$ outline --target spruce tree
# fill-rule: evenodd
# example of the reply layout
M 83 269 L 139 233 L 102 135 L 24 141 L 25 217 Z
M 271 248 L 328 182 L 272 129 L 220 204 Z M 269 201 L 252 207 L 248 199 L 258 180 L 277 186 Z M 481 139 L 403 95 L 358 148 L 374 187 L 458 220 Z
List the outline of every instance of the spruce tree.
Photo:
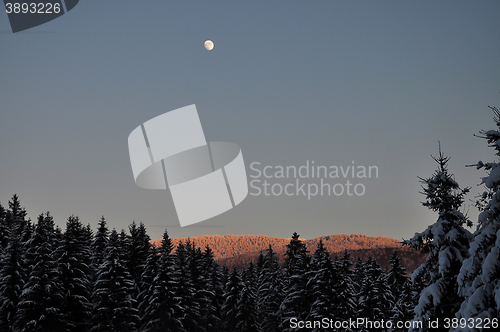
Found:
M 24 249 L 23 244 L 20 240 L 20 234 L 16 234 L 16 232 L 12 232 L 8 244 L 3 253 L 0 260 L 0 331 L 5 332 L 9 332 L 13 331 L 13 327 L 16 320 L 19 300 L 26 281 L 26 267 L 24 263 Z
M 356 317 L 361 317 L 376 321 L 388 320 L 391 316 L 394 303 L 390 289 L 383 271 L 378 263 L 370 256 L 364 264 L 364 277 L 361 283 L 361 290 L 358 296 L 358 312 Z M 371 329 L 364 329 L 361 331 L 371 331 Z
M 93 241 L 91 248 L 92 265 L 94 270 L 97 271 L 104 260 L 108 240 L 109 232 L 105 218 L 102 216 L 98 224 L 98 228 Z
M 257 309 L 256 292 L 256 287 L 255 282 L 256 276 L 254 267 L 252 262 L 250 262 L 248 268 L 243 274 L 243 278 L 242 287 L 239 298 L 237 302 L 237 307 L 235 332 L 260 332 L 261 330 L 258 311 Z
M 482 178 L 482 182 L 487 189 L 477 203 L 481 211 L 478 219 L 478 223 L 470 248 L 470 257 L 463 262 L 458 279 L 460 294 L 465 298 L 456 317 L 461 318 L 499 319 L 500 315 L 500 162 L 494 162 L 484 163 L 480 161 L 475 166 L 479 169 L 483 169 L 487 172 L 487 176 Z M 500 147 L 498 143 L 500 139 L 500 111 L 495 107 L 490 107 L 495 115 L 496 130 L 482 131 L 479 136 L 487 141 L 490 147 L 495 148 L 495 155 L 500 158 Z M 473 329 L 466 327 L 462 331 L 473 331 Z
M 309 273 L 309 284 L 311 288 L 312 298 L 314 299 L 307 320 L 319 321 L 325 317 L 330 317 L 333 313 L 340 297 L 336 290 L 336 284 L 339 280 L 338 271 L 336 271 L 332 262 L 329 251 L 324 246 L 322 240 L 320 240 L 314 253 L 311 262 L 311 267 Z M 313 331 L 321 331 L 317 329 L 313 329 Z
M 207 292 L 209 307 L 209 311 L 206 323 L 206 328 L 207 332 L 218 332 L 222 330 L 221 317 L 221 310 L 224 299 L 224 286 L 222 282 L 222 278 L 219 272 L 219 268 L 214 259 L 214 255 L 211 248 L 207 245 L 203 254 L 204 263 L 203 268 L 206 272 L 207 282 Z
M 313 301 L 310 289 L 308 283 L 308 274 L 310 259 L 306 246 L 299 238 L 298 234 L 294 233 L 290 242 L 287 246 L 287 250 L 285 260 L 285 272 L 287 276 L 285 286 L 285 297 L 280 307 L 281 321 L 281 326 L 284 331 L 292 331 L 290 323 L 290 318 L 296 318 L 299 320 L 305 320 L 308 315 Z
M 174 289 L 175 295 L 179 300 L 179 304 L 182 309 L 181 321 L 184 328 L 188 331 L 204 331 L 205 327 L 201 325 L 200 318 L 200 303 L 197 290 L 194 283 L 192 274 L 193 270 L 191 264 L 193 258 L 185 247 L 191 248 L 191 244 L 188 240 L 187 244 L 179 243 L 175 252 L 175 264 L 176 262 L 174 273 Z
M 257 292 L 258 296 L 258 305 L 261 324 L 263 332 L 273 332 L 280 331 L 281 319 L 280 320 L 279 309 L 284 297 L 284 283 L 282 270 L 276 254 L 273 250 L 271 244 L 262 256 L 263 258 L 262 268 L 260 269 Z
M 334 261 L 334 269 L 336 278 L 333 284 L 337 298 L 334 300 L 336 304 L 332 313 L 334 317 L 343 320 L 349 320 L 349 318 L 355 317 L 355 300 L 354 296 L 355 292 L 355 286 L 353 280 L 353 272 L 351 268 L 353 264 L 350 258 L 350 253 L 346 249 L 343 253 L 342 258 Z
M 90 320 L 92 311 L 91 301 L 90 258 L 90 245 L 88 237 L 84 227 L 76 216 L 70 216 L 66 224 L 66 228 L 61 245 L 57 250 L 58 263 L 63 292 L 63 305 L 66 321 L 67 331 L 84 332 L 88 330 Z
M 146 231 L 145 225 L 141 222 L 138 227 L 134 222 L 129 226 L 130 238 L 130 242 L 128 250 L 129 262 L 129 271 L 136 284 L 136 294 L 138 295 L 142 290 L 140 286 L 141 284 L 141 277 L 144 271 L 149 249 L 151 245 L 150 242 L 150 238 Z
M 158 250 L 151 248 L 145 270 L 142 276 L 142 288 L 144 289 L 140 306 L 142 314 L 142 331 L 149 332 L 180 332 L 184 331 L 181 321 L 183 314 L 182 308 L 180 306 L 180 300 L 176 295 L 177 284 L 174 276 L 175 270 L 175 258 L 172 253 L 173 247 L 172 242 L 166 230 L 165 229 L 161 245 Z
M 114 228 L 110 235 L 106 248 L 106 252 L 103 263 L 99 267 L 97 275 L 97 279 L 92 297 L 95 304 L 93 317 L 92 332 L 102 332 L 106 331 L 121 332 L 132 332 L 137 331 L 139 322 L 138 311 L 135 307 L 134 290 L 134 283 L 126 265 L 126 255 L 118 234 Z
M 50 331 L 57 332 L 66 330 L 66 323 L 61 306 L 64 300 L 55 251 L 57 244 L 52 216 L 48 212 L 44 215 L 40 215 L 33 233 L 26 246 L 26 253 L 30 260 L 31 268 L 19 300 L 17 318 L 14 325 L 17 330 L 22 332 L 35 331 Z
M 438 168 L 430 178 L 420 179 L 423 184 L 423 193 L 426 197 L 426 201 L 422 204 L 438 214 L 438 220 L 421 233 L 416 233 L 413 238 L 403 243 L 428 254 L 425 264 L 413 272 L 412 279 L 421 282 L 426 280 L 428 284 L 422 290 L 418 304 L 415 309 L 415 320 L 426 322 L 436 319 L 441 319 L 454 317 L 464 299 L 458 293 L 458 286 L 457 279 L 462 263 L 469 255 L 468 251 L 471 234 L 464 226 L 472 224 L 460 210 L 465 195 L 469 190 L 468 188 L 462 189 L 449 172 L 447 166 L 450 158 L 443 156 L 440 149 L 438 157 L 432 157 L 438 164 Z M 428 331 L 428 326 L 421 329 L 414 329 L 414 331 Z
M 225 286 L 224 295 L 225 300 L 222 306 L 222 318 L 223 330 L 221 331 L 227 332 L 231 332 L 235 331 L 238 322 L 237 318 L 238 310 L 238 301 L 240 297 L 241 291 L 243 287 L 242 281 L 236 267 L 230 274 L 227 282 Z

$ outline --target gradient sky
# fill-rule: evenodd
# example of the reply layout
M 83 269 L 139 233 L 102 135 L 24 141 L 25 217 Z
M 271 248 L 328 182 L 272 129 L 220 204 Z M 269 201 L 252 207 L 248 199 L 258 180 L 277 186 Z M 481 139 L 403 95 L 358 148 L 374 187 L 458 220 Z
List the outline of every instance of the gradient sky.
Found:
M 159 238 L 166 227 L 173 238 L 209 234 L 254 234 L 288 237 L 296 230 L 305 239 L 328 234 L 355 233 L 408 239 L 438 218 L 421 205 L 419 176 L 429 177 L 437 166 L 429 156 L 438 154 L 438 139 L 445 154 L 451 155 L 450 168 L 460 185 L 473 187 L 469 200 L 482 189 L 477 186 L 484 173 L 464 166 L 481 160 L 494 161 L 493 149 L 487 148 L 485 141 L 472 136 L 480 130 L 495 128 L 488 105 L 500 107 L 500 1 L 164 1 L 86 0 L 58 19 L 26 31 L 12 34 L 5 11 L 0 12 L 0 202 L 5 206 L 12 195 L 17 192 L 33 221 L 41 212 L 50 211 L 61 228 L 72 213 L 95 228 L 101 215 L 105 216 L 111 228 L 126 228 L 133 220 L 144 222 L 152 238 Z M 238 207 L 202 223 L 180 229 L 170 193 L 141 189 L 134 184 L 126 141 L 132 129 L 155 116 L 191 104 L 197 106 L 207 141 L 235 142 L 241 147 L 247 168 L 254 160 L 266 165 L 304 165 L 308 159 L 318 165 L 377 165 L 380 177 L 361 181 L 367 188 L 362 197 L 281 197 L 249 196 Z M 202 45 L 207 38 L 215 42 L 215 50 L 207 51 Z M 469 214 L 475 222 L 475 208 L 470 206 Z

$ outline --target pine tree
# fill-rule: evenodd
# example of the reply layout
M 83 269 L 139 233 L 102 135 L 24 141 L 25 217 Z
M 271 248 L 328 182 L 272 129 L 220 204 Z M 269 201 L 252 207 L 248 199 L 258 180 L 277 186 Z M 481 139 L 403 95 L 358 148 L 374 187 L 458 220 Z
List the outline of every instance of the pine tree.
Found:
M 20 240 L 20 234 L 12 232 L 7 246 L 4 251 L 0 261 L 1 270 L 0 271 L 0 331 L 5 332 L 13 331 L 13 326 L 16 319 L 18 304 L 26 279 L 26 275 L 25 271 L 26 267 L 24 263 L 24 251 L 23 244 Z
M 402 293 L 408 280 L 408 277 L 406 273 L 406 269 L 401 265 L 401 258 L 396 250 L 393 251 L 389 260 L 390 266 L 386 279 L 390 288 L 395 301 L 398 301 L 400 296 Z
M 151 238 L 147 234 L 145 226 L 142 222 L 137 226 L 134 221 L 129 227 L 130 237 L 130 242 L 128 250 L 129 255 L 129 271 L 136 284 L 136 295 L 138 295 L 142 290 L 140 286 L 141 284 L 141 277 L 144 271 L 149 249 L 151 245 L 150 242 Z
M 458 310 L 463 299 L 458 294 L 457 278 L 463 261 L 469 256 L 468 251 L 471 235 L 469 231 L 465 229 L 463 225 L 471 225 L 470 221 L 459 211 L 465 195 L 469 190 L 468 188 L 462 189 L 449 172 L 447 168 L 449 157 L 444 157 L 440 149 L 438 158 L 432 157 L 438 164 L 438 168 L 430 178 L 422 179 L 423 187 L 423 193 L 426 197 L 426 201 L 421 204 L 438 213 L 438 220 L 421 233 L 416 233 L 413 238 L 403 243 L 429 254 L 424 264 L 413 272 L 412 279 L 421 281 L 428 280 L 428 284 L 421 292 L 419 302 L 415 310 L 415 320 L 426 322 L 438 318 L 442 319 L 453 317 Z M 425 331 L 429 328 L 425 327 L 421 328 L 414 331 Z M 428 275 L 427 277 L 420 276 L 421 274 Z
M 314 253 L 311 262 L 311 267 L 308 273 L 312 296 L 314 300 L 311 307 L 307 320 L 319 321 L 325 317 L 330 317 L 335 309 L 337 302 L 340 297 L 336 290 L 335 283 L 339 281 L 338 271 L 336 271 L 332 262 L 329 251 L 324 246 L 322 240 L 320 240 Z M 313 331 L 320 331 L 320 329 L 313 329 Z
M 106 248 L 106 253 L 103 263 L 99 266 L 95 288 L 93 294 L 94 308 L 92 332 L 102 332 L 106 331 L 123 332 L 132 332 L 137 331 L 139 322 L 138 311 L 135 307 L 135 299 L 133 298 L 134 288 L 134 282 L 126 266 L 126 256 L 117 231 L 113 230 L 110 235 Z
M 87 331 L 92 311 L 91 303 L 90 258 L 90 241 L 84 227 L 76 216 L 70 216 L 66 224 L 66 228 L 61 245 L 57 250 L 58 263 L 63 292 L 63 306 L 66 317 L 66 326 L 68 331 L 82 332 Z
M 108 240 L 109 232 L 104 216 L 99 220 L 98 229 L 95 235 L 94 240 L 91 247 L 92 262 L 92 266 L 95 271 L 97 271 L 102 263 L 104 262 L 104 258 L 106 251 L 107 244 Z
M 185 244 L 181 243 L 177 246 L 175 253 L 175 263 L 174 278 L 175 296 L 179 299 L 179 303 L 183 313 L 181 319 L 183 327 L 188 331 L 204 331 L 204 327 L 201 326 L 200 317 L 200 303 L 197 290 L 193 282 L 191 261 L 192 263 L 192 257 L 189 253 L 186 247 L 191 248 L 191 244 L 189 241 Z
M 256 276 L 253 264 L 251 261 L 248 268 L 243 274 L 243 281 L 240 296 L 237 302 L 237 307 L 235 332 L 260 332 L 261 330 L 258 318 L 259 318 L 255 293 L 256 289 L 255 282 Z
M 224 301 L 223 294 L 224 296 L 224 288 L 222 282 L 222 280 L 217 263 L 215 262 L 213 253 L 210 247 L 207 245 L 203 254 L 203 270 L 205 271 L 207 286 L 207 299 L 209 307 L 206 322 L 206 328 L 207 332 L 218 332 L 222 330 L 221 319 L 221 308 Z
M 6 214 L 7 214 L 4 207 L 3 207 L 1 203 L 0 204 L 0 254 L 8 245 L 8 244 L 10 237 L 10 233 L 9 228 L 6 221 Z
M 412 285 L 405 271 L 405 269 L 401 264 L 401 258 L 394 249 L 389 260 L 390 268 L 386 276 L 387 283 L 391 291 L 392 296 L 394 300 L 394 304 L 392 310 L 391 320 L 394 322 L 401 321 L 410 321 L 414 315 L 413 311 L 414 307 L 412 300 Z M 395 331 L 398 329 L 394 328 L 389 331 Z
M 355 291 L 355 286 L 353 280 L 353 272 L 351 268 L 353 264 L 350 259 L 350 252 L 345 250 L 341 259 L 337 259 L 334 263 L 334 269 L 336 272 L 337 277 L 333 284 L 337 297 L 335 301 L 336 304 L 333 310 L 332 314 L 339 319 L 344 320 L 348 320 L 350 318 L 355 316 L 355 301 L 354 297 Z
M 196 324 L 202 327 L 198 331 L 205 331 L 209 320 L 212 320 L 212 317 L 208 317 L 212 314 L 210 298 L 211 294 L 208 288 L 208 275 L 205 269 L 205 260 L 200 248 L 196 247 L 195 243 L 188 240 L 186 247 L 188 258 L 189 273 L 194 291 L 192 294 L 192 299 L 195 304 L 193 305 L 198 308 L 198 314 L 191 319 L 198 321 Z
M 463 262 L 458 279 L 460 294 L 465 298 L 456 317 L 468 319 L 472 318 L 491 319 L 500 317 L 500 163 L 496 162 L 484 163 L 479 161 L 475 166 L 488 172 L 487 176 L 481 179 L 488 190 L 484 192 L 477 204 L 481 211 L 478 220 L 477 228 L 473 236 L 473 240 L 470 246 L 470 257 Z M 489 107 L 494 113 L 497 130 L 481 131 L 480 137 L 487 140 L 489 146 L 495 149 L 496 156 L 500 158 L 500 147 L 497 143 L 500 139 L 500 111 L 495 107 Z M 468 327 L 462 331 L 474 331 Z
M 66 326 L 61 306 L 63 299 L 62 289 L 55 251 L 57 244 L 54 227 L 54 223 L 51 216 L 48 212 L 44 215 L 40 215 L 33 233 L 27 244 L 27 254 L 30 258 L 31 267 L 27 281 L 24 285 L 18 306 L 18 310 L 17 319 L 14 327 L 23 332 L 34 331 L 64 331 Z
M 240 296 L 241 291 L 243 287 L 242 281 L 238 272 L 237 268 L 234 268 L 230 275 L 228 280 L 225 286 L 224 295 L 225 300 L 221 310 L 222 312 L 222 318 L 223 330 L 221 331 L 227 332 L 231 332 L 235 331 L 238 320 L 237 321 L 238 307 L 238 300 Z
M 152 248 L 149 254 L 145 270 L 142 276 L 142 288 L 144 289 L 140 306 L 142 315 L 142 331 L 149 332 L 179 332 L 184 331 L 180 320 L 183 314 L 180 304 L 180 299 L 176 296 L 175 291 L 178 287 L 174 278 L 175 266 L 175 258 L 172 253 L 173 247 L 167 231 L 165 231 L 163 237 L 162 242 L 157 255 L 157 250 Z
M 364 264 L 364 277 L 361 283 L 361 290 L 358 299 L 358 310 L 357 317 L 365 317 L 371 320 L 376 321 L 388 320 L 391 316 L 394 303 L 392 297 L 389 286 L 387 283 L 386 278 L 379 264 L 370 256 Z M 369 331 L 372 329 L 361 330 L 364 331 Z
M 291 318 L 296 318 L 299 320 L 305 320 L 309 313 L 313 300 L 311 295 L 311 291 L 308 287 L 308 279 L 307 274 L 309 267 L 310 257 L 304 243 L 300 240 L 298 234 L 294 233 L 290 242 L 287 246 L 285 262 L 285 271 L 287 278 L 285 285 L 285 297 L 280 307 L 280 312 L 282 321 L 281 325 L 284 331 L 292 331 L 289 322 Z
M 278 262 L 277 256 L 270 244 L 263 257 L 263 262 L 260 271 L 257 291 L 258 297 L 258 305 L 261 324 L 263 332 L 275 332 L 280 331 L 281 319 L 279 315 L 279 309 L 284 297 L 283 283 L 284 283 L 281 267 Z

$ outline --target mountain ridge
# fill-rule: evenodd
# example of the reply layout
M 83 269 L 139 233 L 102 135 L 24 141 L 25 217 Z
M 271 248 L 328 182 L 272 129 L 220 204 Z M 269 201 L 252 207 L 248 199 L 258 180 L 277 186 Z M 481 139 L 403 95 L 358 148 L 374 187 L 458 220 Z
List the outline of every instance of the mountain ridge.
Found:
M 262 250 L 266 250 L 270 244 L 282 262 L 286 250 L 286 245 L 290 242 L 290 238 L 284 238 L 261 235 L 239 235 L 227 234 L 225 235 L 204 235 L 195 237 L 173 238 L 172 242 L 176 247 L 180 242 L 184 243 L 188 241 L 203 249 L 208 245 L 211 249 L 214 255 L 214 259 L 221 265 L 226 265 L 231 268 L 235 266 L 239 267 L 243 267 L 250 261 L 255 261 Z M 350 252 L 353 260 L 360 258 L 365 259 L 370 255 L 378 259 L 380 266 L 385 267 L 388 257 L 388 253 L 395 249 L 399 252 L 408 271 L 412 271 L 422 263 L 426 256 L 417 252 L 407 247 L 402 247 L 401 242 L 393 238 L 378 236 L 369 236 L 361 234 L 334 234 L 321 236 L 311 239 L 300 239 L 305 243 L 307 248 L 311 254 L 314 252 L 320 240 L 332 255 L 341 253 L 346 250 Z M 152 241 L 152 243 L 158 247 L 161 243 L 161 239 Z

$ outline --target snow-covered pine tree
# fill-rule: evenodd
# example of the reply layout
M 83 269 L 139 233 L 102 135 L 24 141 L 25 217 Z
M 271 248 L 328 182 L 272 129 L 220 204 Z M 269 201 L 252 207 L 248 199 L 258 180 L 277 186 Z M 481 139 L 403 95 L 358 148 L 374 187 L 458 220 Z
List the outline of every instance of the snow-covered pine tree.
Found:
M 396 250 L 393 251 L 389 260 L 390 266 L 386 276 L 387 282 L 390 288 L 395 301 L 398 301 L 404 289 L 405 285 L 408 280 L 408 275 L 406 274 L 406 270 L 401 264 L 401 258 Z
M 144 271 L 149 249 L 151 245 L 150 242 L 150 238 L 146 231 L 144 224 L 140 222 L 139 226 L 134 222 L 129 226 L 130 240 L 128 247 L 128 259 L 129 263 L 128 265 L 129 271 L 131 275 L 134 280 L 136 287 L 136 297 L 140 294 L 143 289 L 141 289 L 141 277 Z
M 191 273 L 192 271 L 190 265 L 191 257 L 186 248 L 186 246 L 191 247 L 191 243 L 189 241 L 185 244 L 179 243 L 175 252 L 175 270 L 174 268 L 175 296 L 180 300 L 179 304 L 182 310 L 181 323 L 187 331 L 204 331 L 205 327 L 200 325 L 200 303 Z
M 320 321 L 324 318 L 332 317 L 340 297 L 336 290 L 336 283 L 340 281 L 339 274 L 335 269 L 328 250 L 324 246 L 322 240 L 320 240 L 314 253 L 312 258 L 308 275 L 309 280 L 308 283 L 311 290 L 311 296 L 314 301 L 311 306 L 310 312 L 306 320 Z M 322 331 L 322 329 L 314 328 L 312 332 Z
M 6 222 L 6 213 L 5 209 L 0 202 L 0 254 L 7 246 L 9 241 L 10 235 L 9 228 Z
M 26 267 L 24 263 L 24 251 L 23 244 L 20 240 L 20 235 L 15 232 L 11 232 L 9 238 L 8 245 L 3 251 L 0 260 L 0 331 L 5 332 L 12 332 L 14 323 L 16 319 L 18 304 L 26 279 Z
M 342 258 L 334 261 L 334 268 L 337 273 L 338 277 L 334 283 L 335 291 L 337 295 L 336 305 L 332 314 L 335 317 L 339 319 L 346 320 L 355 316 L 355 299 L 354 294 L 356 294 L 353 279 L 353 272 L 351 268 L 353 264 L 350 259 L 350 253 L 345 249 Z
M 135 307 L 135 299 L 133 298 L 134 288 L 134 282 L 126 266 L 126 256 L 121 241 L 117 232 L 113 229 L 109 237 L 105 252 L 104 262 L 98 268 L 97 279 L 92 297 L 95 304 L 94 308 L 92 332 L 122 331 L 133 332 L 137 331 L 139 320 L 138 311 Z
M 412 239 L 402 242 L 406 245 L 429 254 L 425 262 L 412 273 L 412 280 L 420 282 L 427 281 L 428 283 L 421 292 L 419 302 L 415 309 L 414 320 L 424 322 L 424 327 L 412 331 L 427 331 L 426 323 L 430 320 L 454 317 L 464 299 L 458 293 L 457 277 L 462 263 L 469 255 L 468 251 L 471 234 L 464 226 L 470 226 L 471 222 L 460 211 L 465 195 L 470 189 L 466 188 L 462 189 L 454 179 L 453 175 L 449 173 L 447 165 L 450 158 L 444 156 L 439 148 L 439 157 L 432 157 L 438 164 L 438 168 L 430 178 L 425 179 L 421 178 L 423 193 L 426 197 L 426 201 L 421 204 L 438 213 L 438 220 L 421 233 L 416 233 Z
M 23 288 L 18 305 L 17 319 L 14 324 L 16 331 L 26 332 L 30 331 L 52 331 L 57 332 L 66 330 L 65 318 L 61 309 L 63 298 L 62 288 L 60 280 L 60 273 L 57 267 L 57 260 L 55 255 L 55 251 L 57 244 L 52 216 L 48 212 L 44 215 L 39 215 L 35 229 L 26 245 L 26 254 L 29 258 L 31 266 L 27 280 Z
M 479 216 L 477 228 L 474 233 L 473 240 L 470 246 L 470 257 L 463 262 L 458 279 L 460 294 L 465 298 L 456 317 L 468 319 L 472 318 L 487 319 L 500 318 L 500 165 L 500 161 L 485 163 L 479 161 L 475 166 L 479 169 L 487 170 L 487 176 L 481 179 L 488 191 L 484 192 L 477 205 L 482 211 Z M 479 136 L 487 141 L 489 146 L 495 149 L 495 155 L 500 158 L 500 111 L 495 107 L 490 107 L 495 116 L 496 130 L 481 131 Z M 466 327 L 460 331 L 473 331 L 473 329 Z
M 158 251 L 152 248 L 149 253 L 145 270 L 142 276 L 142 287 L 144 290 L 141 296 L 142 328 L 141 331 L 148 332 L 180 332 L 185 331 L 182 326 L 181 319 L 183 316 L 183 311 L 179 304 L 180 300 L 175 293 L 178 287 L 174 277 L 175 269 L 175 258 L 172 253 L 173 247 L 172 242 L 168 234 L 167 230 L 165 230 L 161 244 Z
M 221 308 L 224 301 L 224 289 L 221 276 L 219 272 L 219 268 L 214 259 L 214 255 L 210 247 L 207 245 L 203 253 L 204 263 L 203 268 L 206 272 L 208 297 L 209 307 L 209 311 L 206 323 L 206 328 L 207 332 L 219 332 L 222 330 L 221 313 Z
M 92 267 L 94 271 L 98 270 L 100 266 L 104 261 L 109 234 L 109 230 L 104 216 L 102 216 L 98 224 L 98 228 L 96 233 L 91 247 Z
M 14 195 L 9 202 L 9 208 L 7 211 L 0 203 L 0 331 L 12 331 L 14 323 L 17 318 L 18 303 L 25 283 L 27 279 L 26 273 L 28 269 L 25 257 L 25 243 L 31 236 L 31 222 L 25 219 L 26 215 L 26 210 L 22 208 L 19 199 L 18 195 Z
M 57 250 L 58 264 L 63 293 L 63 305 L 67 330 L 73 332 L 83 332 L 88 331 L 92 310 L 91 301 L 90 260 L 90 247 L 85 228 L 80 222 L 78 217 L 70 216 L 66 224 L 66 229 L 61 244 Z
M 356 317 L 361 317 L 376 321 L 388 320 L 391 316 L 394 303 L 390 289 L 383 271 L 378 263 L 370 256 L 364 264 L 364 277 L 361 283 L 361 290 L 358 296 L 358 312 Z M 372 329 L 362 330 L 363 331 L 369 331 Z
M 399 321 L 409 321 L 413 319 L 414 313 L 413 311 L 414 307 L 412 300 L 412 285 L 406 273 L 406 269 L 401 265 L 401 258 L 396 250 L 393 250 L 389 261 L 390 267 L 386 275 L 387 283 L 391 291 L 392 296 L 394 300 L 394 304 L 392 310 L 391 320 L 394 322 Z M 389 330 L 390 332 L 398 330 L 395 326 L 394 328 Z
M 248 268 L 243 273 L 243 286 L 237 303 L 236 326 L 234 332 L 261 332 L 259 314 L 257 310 L 256 291 L 256 287 L 255 283 L 256 279 L 256 273 L 252 262 L 250 262 Z
M 241 278 L 236 267 L 230 274 L 224 290 L 224 296 L 225 300 L 222 306 L 221 313 L 222 311 L 222 323 L 224 332 L 231 332 L 235 331 L 237 323 L 238 305 L 238 300 L 240 296 L 243 285 Z
M 261 325 L 263 332 L 276 332 L 280 331 L 281 319 L 279 313 L 279 309 L 284 298 L 284 280 L 281 267 L 278 262 L 277 254 L 273 250 L 271 244 L 262 256 L 262 266 L 258 278 L 258 285 L 257 289 L 258 299 L 257 298 Z
M 285 289 L 285 297 L 280 307 L 280 313 L 282 321 L 281 324 L 283 331 L 292 331 L 290 323 L 290 318 L 296 318 L 299 320 L 305 320 L 309 313 L 313 300 L 311 295 L 311 291 L 308 287 L 308 279 L 307 275 L 311 258 L 308 254 L 305 243 L 300 240 L 298 234 L 294 233 L 290 242 L 287 246 L 285 261 L 285 272 L 286 276 Z
M 188 257 L 189 274 L 190 276 L 194 291 L 192 294 L 192 299 L 194 303 L 194 307 L 198 307 L 198 312 L 192 319 L 197 321 L 197 325 L 202 326 L 199 331 L 205 331 L 209 321 L 213 320 L 211 316 L 212 314 L 210 296 L 211 294 L 208 288 L 208 275 L 205 269 L 205 260 L 200 248 L 196 247 L 195 243 L 188 240 L 186 243 L 186 249 Z
M 158 272 L 159 260 L 159 254 L 157 249 L 154 245 L 149 248 L 148 254 L 144 268 L 144 271 L 141 277 L 140 284 L 140 289 L 143 289 L 139 294 L 137 299 L 138 305 L 139 315 L 141 319 L 140 325 L 141 327 L 141 331 L 145 329 L 148 323 L 152 320 L 151 313 L 152 310 L 147 308 L 150 304 L 150 299 L 152 294 L 150 294 L 150 287 L 154 287 L 154 280 Z

